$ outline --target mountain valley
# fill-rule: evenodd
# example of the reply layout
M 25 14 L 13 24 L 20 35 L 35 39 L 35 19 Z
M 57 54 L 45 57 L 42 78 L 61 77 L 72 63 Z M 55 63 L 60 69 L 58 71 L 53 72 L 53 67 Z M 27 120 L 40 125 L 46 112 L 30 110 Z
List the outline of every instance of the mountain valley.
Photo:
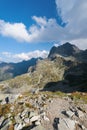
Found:
M 76 46 L 69 43 L 66 43 L 62 45 L 57 47 L 52 47 L 47 58 L 45 59 L 34 59 L 30 61 L 25 61 L 12 66 L 11 65 L 13 64 L 8 65 L 3 63 L 0 64 L 1 70 L 3 70 L 7 75 L 11 74 L 11 79 L 7 78 L 9 80 L 2 79 L 4 80 L 3 82 L 1 78 L 0 87 L 0 129 L 3 130 L 87 130 L 87 123 L 86 125 L 87 119 L 87 50 L 81 50 L 77 47 Z M 8 103 L 5 97 L 9 97 Z

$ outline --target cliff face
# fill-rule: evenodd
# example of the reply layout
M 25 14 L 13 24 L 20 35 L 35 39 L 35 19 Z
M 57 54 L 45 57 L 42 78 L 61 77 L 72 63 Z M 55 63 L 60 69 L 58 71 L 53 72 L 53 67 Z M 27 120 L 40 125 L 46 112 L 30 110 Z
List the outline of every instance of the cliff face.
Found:
M 19 129 L 24 130 L 28 129 L 35 130 L 49 130 L 47 129 L 54 130 L 87 130 L 87 64 L 86 60 L 87 54 L 86 56 L 87 51 L 79 51 L 79 49 L 73 48 L 75 46 L 69 45 L 68 43 L 59 47 L 61 51 L 57 51 L 57 48 L 53 47 L 49 55 L 49 58 L 42 60 L 38 60 L 36 64 L 34 66 L 28 67 L 28 71 L 27 73 L 22 75 L 6 81 L 0 82 L 0 130 L 14 130 L 12 129 L 19 130 Z M 12 69 L 8 66 L 3 68 L 4 70 L 5 71 L 10 69 Z M 70 48 L 71 53 L 66 51 Z M 28 62 L 24 62 L 24 63 L 26 67 Z M 22 64 L 18 64 L 17 69 L 20 65 Z M 68 48 L 66 46 L 70 47 Z
M 78 48 L 78 47 L 67 42 L 67 43 L 64 44 L 60 46 L 56 47 L 52 47 L 52 48 L 50 52 L 48 57 L 50 58 L 58 54 L 62 56 L 68 57 L 69 56 L 74 56 L 82 51 Z
M 9 88 L 11 89 L 8 89 L 12 91 L 14 90 L 10 88 L 12 88 L 16 89 L 17 88 L 18 88 L 20 92 L 20 87 L 22 92 L 23 91 L 25 90 L 25 91 L 29 90 L 33 88 L 38 88 L 49 91 L 57 91 L 59 90 L 65 92 L 83 91 L 87 92 L 87 61 L 86 63 L 87 58 L 85 57 L 87 57 L 86 52 L 87 54 L 87 50 L 83 51 L 79 49 L 75 46 L 70 44 L 71 43 L 67 43 L 63 45 L 56 48 L 57 47 L 53 47 L 50 52 L 48 58 L 43 60 L 38 60 L 37 64 L 28 68 L 28 73 L 15 78 L 15 79 L 10 80 L 3 83 L 5 87 L 3 88 L 5 89 Z M 26 90 L 25 88 L 26 86 Z

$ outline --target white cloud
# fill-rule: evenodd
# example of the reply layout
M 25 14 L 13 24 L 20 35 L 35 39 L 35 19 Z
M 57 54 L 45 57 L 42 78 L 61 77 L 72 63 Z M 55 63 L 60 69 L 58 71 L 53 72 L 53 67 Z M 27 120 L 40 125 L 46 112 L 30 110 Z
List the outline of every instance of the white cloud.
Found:
M 2 57 L 0 57 L 0 64 L 2 61 Z
M 26 31 L 26 26 L 22 23 L 12 23 L 6 22 L 2 20 L 0 20 L 0 34 L 2 34 L 4 36 L 11 37 L 18 40 L 19 41 L 28 41 L 29 36 L 27 30 Z
M 11 37 L 19 41 L 24 42 L 32 43 L 37 42 L 51 42 L 55 41 L 56 43 L 60 41 L 64 42 L 66 41 L 70 41 L 75 44 L 82 48 L 87 48 L 87 14 L 86 16 L 87 8 L 87 0 L 55 0 L 56 4 L 56 8 L 58 13 L 62 19 L 64 23 L 66 23 L 68 24 L 64 27 L 60 27 L 62 26 L 58 25 L 57 20 L 52 18 L 48 19 L 45 17 L 41 17 L 33 16 L 32 18 L 36 23 L 32 25 L 28 28 L 22 23 L 13 23 L 5 22 L 4 20 L 0 20 L 0 34 L 7 37 Z
M 41 26 L 45 26 L 47 24 L 47 20 L 46 17 L 41 18 L 43 17 L 39 17 L 33 16 L 32 19 L 36 21 L 37 24 Z
M 55 43 L 54 46 L 57 47 L 60 45 L 57 43 Z
M 86 16 L 87 8 L 87 0 L 63 0 L 59 1 L 61 0 L 56 0 L 57 10 L 59 15 L 59 11 L 61 12 L 60 15 L 62 18 L 63 22 L 67 22 L 67 24 L 65 28 L 63 29 L 68 32 L 65 34 L 66 36 L 65 40 L 64 37 L 62 40 L 70 41 L 75 44 L 79 46 L 79 47 L 85 49 L 83 48 L 87 48 L 87 14 Z
M 26 27 L 23 23 L 15 23 L 5 22 L 4 20 L 0 20 L 0 34 L 6 37 L 10 37 L 15 39 L 21 42 L 40 42 L 49 40 L 50 36 L 49 38 L 49 35 L 47 34 L 50 30 L 53 34 L 54 30 L 54 29 L 50 26 L 54 26 L 56 25 L 55 22 L 57 22 L 53 19 L 50 19 L 48 20 L 44 17 L 45 18 L 33 16 L 32 19 L 37 23 L 35 24 L 30 26 L 28 30 Z M 53 31 L 51 30 L 53 29 Z
M 38 50 L 34 50 L 36 51 L 26 53 L 22 53 L 14 55 L 14 58 L 18 58 L 20 60 L 28 60 L 32 58 L 36 58 L 40 57 L 45 58 L 48 56 L 48 52 L 44 50 L 42 51 Z
M 14 54 L 13 54 L 9 52 L 2 52 L 1 55 L 3 58 L 1 58 L 8 62 L 19 62 L 24 60 L 28 60 L 32 58 L 36 58 L 40 57 L 45 58 L 47 57 L 49 52 L 44 50 L 43 51 L 37 50 L 34 51 L 26 53 L 22 52 L 24 53 Z
M 80 40 L 75 40 L 71 41 L 71 43 L 77 45 L 79 48 L 85 50 L 83 49 L 87 49 L 87 39 L 78 39 Z
M 9 52 L 3 52 L 0 54 L 6 56 L 4 57 L 9 57 L 9 58 L 13 55 Z
M 11 37 L 19 41 L 24 42 L 24 41 L 27 42 L 35 42 L 54 41 L 58 39 L 58 37 L 61 37 L 61 32 L 62 34 L 64 30 L 58 25 L 55 19 L 47 19 L 44 17 L 38 17 L 34 16 L 32 17 L 33 19 L 36 23 L 36 24 L 30 26 L 28 30 L 25 25 L 22 23 L 12 23 L 6 22 L 2 20 L 0 20 L 0 34 L 7 37 Z

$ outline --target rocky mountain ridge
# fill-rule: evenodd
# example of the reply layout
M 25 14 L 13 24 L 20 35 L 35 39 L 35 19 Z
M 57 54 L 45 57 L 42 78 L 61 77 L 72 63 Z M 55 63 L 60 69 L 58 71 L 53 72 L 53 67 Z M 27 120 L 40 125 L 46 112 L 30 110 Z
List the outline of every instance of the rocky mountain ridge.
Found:
M 72 44 L 67 42 L 67 43 L 64 44 L 60 46 L 56 47 L 54 46 L 52 47 L 48 56 L 48 58 L 52 58 L 56 56 L 61 56 L 65 58 L 69 57 L 68 58 L 70 57 L 72 59 L 73 57 L 75 61 L 75 59 L 78 60 L 80 62 L 87 62 L 87 50 L 80 50 L 77 46 L 73 45 Z
M 87 64 L 84 59 L 84 62 L 80 61 L 82 60 L 77 60 L 75 56 L 78 54 L 79 59 L 82 52 L 86 59 L 86 51 L 77 52 L 78 49 L 74 49 L 74 54 L 72 51 L 72 56 L 68 53 L 70 56 L 63 55 L 63 56 L 58 54 L 56 55 L 52 55 L 46 59 L 42 60 L 38 60 L 37 64 L 28 68 L 28 73 L 14 78 L 6 81 L 0 82 L 0 129 L 3 130 L 87 130 L 87 76 Z M 64 53 L 64 48 L 63 51 Z
M 70 57 L 67 56 L 67 58 L 61 55 L 62 56 L 56 55 L 54 57 L 54 52 L 52 56 L 52 54 L 50 50 L 51 57 L 48 56 L 48 58 L 43 60 L 39 60 L 35 66 L 33 66 L 29 67 L 28 72 L 28 73 L 22 76 L 22 75 L 15 78 L 9 81 L 3 82 L 1 83 L 1 87 L 3 91 L 7 92 L 11 92 L 13 93 L 18 87 L 17 92 L 18 90 L 19 92 L 21 87 L 21 91 L 27 90 L 31 91 L 30 90 L 30 89 L 35 88 L 35 90 L 38 89 L 42 89 L 46 91 L 59 91 L 68 92 L 81 91 L 87 92 L 87 86 L 86 88 L 87 82 L 87 63 L 85 62 L 80 61 L 73 58 L 73 60 L 72 61 L 72 57 L 68 56 Z M 78 49 L 78 48 L 73 45 L 72 45 L 69 43 L 65 43 L 65 44 L 59 47 L 59 48 L 63 47 L 63 52 L 66 52 L 66 51 L 64 51 L 64 47 L 67 46 L 69 46 L 71 49 L 72 47 L 74 48 L 74 52 L 72 52 L 75 58 L 75 54 L 79 54 L 84 53 L 86 59 L 86 56 L 85 51 L 82 51 Z M 67 50 L 67 47 L 65 49 Z M 61 49 L 61 53 L 62 51 L 62 49 Z M 26 85 L 26 90 L 25 88 Z

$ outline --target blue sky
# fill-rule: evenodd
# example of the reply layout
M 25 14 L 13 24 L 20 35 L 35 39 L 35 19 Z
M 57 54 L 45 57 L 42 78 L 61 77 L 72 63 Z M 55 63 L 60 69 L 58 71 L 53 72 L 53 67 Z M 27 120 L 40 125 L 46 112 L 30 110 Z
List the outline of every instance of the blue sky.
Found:
M 30 18 L 35 15 L 35 16 L 39 17 L 42 16 L 40 17 L 46 16 L 48 18 L 53 18 L 53 17 L 55 18 L 57 14 L 55 6 L 56 6 L 55 1 L 53 0 L 0 0 L 0 15 L 1 19 L 4 19 L 5 21 L 14 22 L 23 22 L 28 28 L 33 22 L 34 21 Z
M 37 57 L 39 56 L 46 57 L 49 52 L 49 51 L 54 44 L 63 43 L 67 41 L 71 42 L 72 44 L 76 44 L 79 48 L 83 49 L 87 49 L 87 25 L 86 27 L 87 19 L 86 13 L 87 11 L 87 0 L 60 0 L 10 0 L 0 0 L 0 59 L 1 61 L 12 62 L 18 62 L 22 60 L 27 60 L 33 57 Z

